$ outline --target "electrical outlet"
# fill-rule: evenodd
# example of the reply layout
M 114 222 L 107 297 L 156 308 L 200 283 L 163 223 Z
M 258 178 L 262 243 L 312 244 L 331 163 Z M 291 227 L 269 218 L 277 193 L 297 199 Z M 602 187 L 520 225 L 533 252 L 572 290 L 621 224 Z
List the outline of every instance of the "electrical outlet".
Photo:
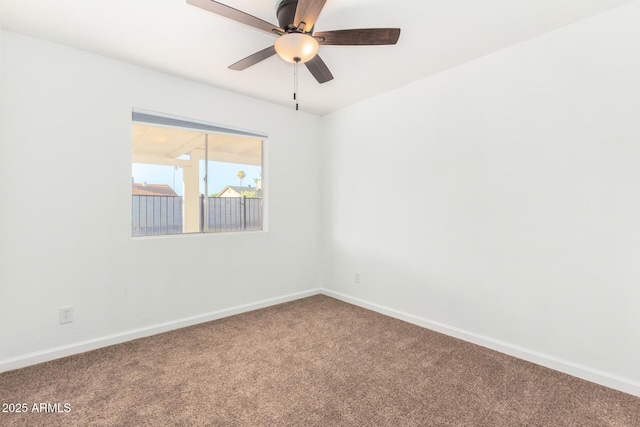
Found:
M 354 272 L 354 283 L 358 284 L 361 283 L 361 276 L 359 272 Z
M 59 310 L 59 323 L 62 324 L 66 323 L 70 323 L 74 321 L 73 311 L 73 307 L 69 306 L 67 307 L 61 307 Z

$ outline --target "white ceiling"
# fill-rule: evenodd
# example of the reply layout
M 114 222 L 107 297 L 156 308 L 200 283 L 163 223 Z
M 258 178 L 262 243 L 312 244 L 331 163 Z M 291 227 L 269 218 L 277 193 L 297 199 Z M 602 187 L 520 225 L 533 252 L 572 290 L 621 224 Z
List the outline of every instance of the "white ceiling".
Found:
M 301 110 L 322 115 L 542 34 L 635 0 L 328 0 L 315 26 L 316 31 L 352 28 L 397 27 L 403 29 L 396 46 L 341 47 L 321 46 L 319 53 L 334 75 L 334 81 L 319 85 L 303 66 L 300 71 L 299 90 Z M 244 71 L 232 71 L 227 68 L 230 64 L 272 44 L 276 39 L 263 32 L 220 17 L 186 4 L 186 0 L 0 0 L 0 25 L 4 29 L 52 41 L 276 103 L 293 107 L 293 66 L 274 56 Z M 221 0 L 221 2 L 277 25 L 275 13 L 276 0 Z

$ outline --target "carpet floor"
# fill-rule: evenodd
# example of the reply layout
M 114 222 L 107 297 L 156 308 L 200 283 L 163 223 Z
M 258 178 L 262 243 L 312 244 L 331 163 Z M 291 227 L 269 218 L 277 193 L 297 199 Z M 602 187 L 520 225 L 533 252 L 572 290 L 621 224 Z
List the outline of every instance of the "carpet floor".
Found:
M 1 426 L 383 426 L 640 426 L 640 398 L 570 376 L 324 296 L 319 295 L 0 374 Z M 16 413 L 17 405 L 26 412 Z

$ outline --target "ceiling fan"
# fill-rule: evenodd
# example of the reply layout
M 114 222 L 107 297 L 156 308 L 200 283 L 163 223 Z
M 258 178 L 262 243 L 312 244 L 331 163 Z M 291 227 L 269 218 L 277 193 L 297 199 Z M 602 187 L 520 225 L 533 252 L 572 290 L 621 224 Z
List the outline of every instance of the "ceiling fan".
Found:
M 292 63 L 303 63 L 320 84 L 334 79 L 326 64 L 317 54 L 320 45 L 387 45 L 396 44 L 400 34 L 400 28 L 380 28 L 336 30 L 321 32 L 314 32 L 315 23 L 327 0 L 278 0 L 276 10 L 279 26 L 275 25 L 236 9 L 212 0 L 186 0 L 187 3 L 213 13 L 250 26 L 278 37 L 275 44 L 253 54 L 229 66 L 233 70 L 243 70 L 277 54 L 285 60 Z

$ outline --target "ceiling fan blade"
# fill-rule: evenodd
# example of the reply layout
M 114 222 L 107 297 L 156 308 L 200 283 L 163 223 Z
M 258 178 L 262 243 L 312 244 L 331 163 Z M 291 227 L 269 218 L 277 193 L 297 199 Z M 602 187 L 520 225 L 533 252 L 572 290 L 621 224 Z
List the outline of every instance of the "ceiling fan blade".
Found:
M 243 70 L 264 60 L 276 54 L 275 47 L 272 45 L 245 58 L 233 64 L 228 67 L 230 69 L 239 71 Z
M 187 3 L 194 6 L 224 17 L 272 34 L 279 35 L 284 33 L 283 29 L 251 15 L 218 2 L 211 0 L 186 0 Z
M 296 28 L 298 28 L 301 22 L 305 22 L 304 31 L 309 33 L 312 29 L 326 2 L 326 0 L 298 0 L 294 21 L 293 23 Z
M 318 54 L 313 58 L 305 63 L 306 67 L 320 84 L 324 83 L 333 79 L 333 76 L 328 68 L 324 62 Z
M 338 30 L 314 33 L 313 35 L 318 41 L 320 45 L 387 45 L 396 44 L 400 35 L 400 28 L 374 28 L 372 29 L 356 29 Z

